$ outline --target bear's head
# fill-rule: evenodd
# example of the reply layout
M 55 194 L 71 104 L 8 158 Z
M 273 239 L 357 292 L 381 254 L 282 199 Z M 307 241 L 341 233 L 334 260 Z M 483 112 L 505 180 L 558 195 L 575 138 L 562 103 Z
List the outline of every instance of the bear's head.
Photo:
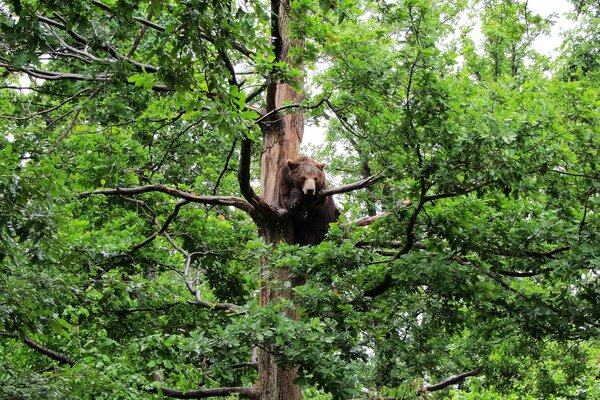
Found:
M 313 196 L 321 190 L 325 188 L 325 175 L 324 170 L 325 164 L 315 162 L 307 157 L 302 157 L 294 161 L 290 160 L 287 161 L 288 168 L 290 169 L 290 177 L 293 187 L 301 189 L 304 195 Z

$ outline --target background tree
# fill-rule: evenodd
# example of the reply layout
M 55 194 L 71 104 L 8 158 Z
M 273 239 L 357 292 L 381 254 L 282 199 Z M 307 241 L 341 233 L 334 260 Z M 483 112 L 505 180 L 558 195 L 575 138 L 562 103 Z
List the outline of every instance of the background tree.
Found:
M 550 21 L 531 13 L 526 2 L 338 1 L 208 2 L 204 1 L 138 2 L 108 1 L 53 2 L 13 1 L 0 7 L 1 140 L 0 170 L 0 398 L 191 398 L 236 396 L 275 399 L 310 398 L 408 398 L 426 395 L 459 398 L 598 398 L 598 348 L 599 172 L 597 7 L 576 2 L 577 29 L 569 35 L 556 64 L 532 51 L 533 40 L 548 29 Z M 335 194 L 345 214 L 320 246 L 290 246 L 290 221 L 277 200 L 279 166 L 298 154 L 303 134 L 303 111 L 317 124 L 327 119 L 328 141 L 313 156 L 329 163 L 328 172 L 340 186 L 324 194 Z M 460 26 L 467 12 L 482 20 L 482 48 Z M 373 184 L 381 171 L 385 178 L 365 191 L 352 191 Z

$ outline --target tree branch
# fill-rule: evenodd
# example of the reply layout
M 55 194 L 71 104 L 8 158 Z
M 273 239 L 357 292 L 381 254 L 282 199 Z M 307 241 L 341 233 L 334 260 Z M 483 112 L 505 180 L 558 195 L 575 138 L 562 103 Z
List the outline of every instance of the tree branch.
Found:
M 157 184 L 128 188 L 121 188 L 97 190 L 92 192 L 86 192 L 78 194 L 77 198 L 86 198 L 95 195 L 133 195 L 151 192 L 160 192 L 192 202 L 197 203 L 215 205 L 233 206 L 246 212 L 252 216 L 255 212 L 255 208 L 251 204 L 240 198 L 232 196 L 209 196 L 197 195 L 164 185 Z
M 10 71 L 15 72 L 22 72 L 35 78 L 47 80 L 70 80 L 93 81 L 105 82 L 111 79 L 113 75 L 107 74 L 99 74 L 95 76 L 51 71 L 40 70 L 35 68 L 19 67 L 0 62 L 0 67 L 5 68 Z
M 113 57 L 118 60 L 124 61 L 136 67 L 139 72 L 147 71 L 146 72 L 154 73 L 158 72 L 159 68 L 149 64 L 141 63 L 119 53 L 111 46 L 106 43 L 99 43 L 98 46 L 103 50 L 109 53 Z M 72 30 L 67 28 L 64 24 L 41 15 L 37 15 L 38 20 L 52 26 L 62 30 L 67 33 L 77 42 L 82 45 L 88 46 L 90 42 L 88 39 Z M 59 39 L 60 42 L 69 49 L 85 56 L 89 56 L 96 61 L 101 60 L 96 57 L 67 45 L 63 41 Z
M 79 91 L 72 96 L 66 99 L 57 105 L 53 107 L 24 116 L 15 117 L 11 116 L 4 115 L 0 115 L 0 118 L 15 120 L 25 120 L 33 118 L 37 116 L 49 113 L 60 108 L 67 103 L 74 99 L 78 97 L 85 92 L 91 90 L 90 88 L 86 88 Z
M 373 223 L 378 220 L 383 218 L 389 215 L 391 213 L 387 212 L 383 212 L 373 216 L 369 216 L 360 218 L 354 221 L 353 222 L 354 225 L 359 226 L 367 226 Z
M 322 191 L 317 194 L 317 200 L 321 199 L 325 197 L 341 193 L 344 193 L 364 188 L 371 186 L 379 181 L 383 178 L 383 172 L 373 175 L 356 182 L 349 184 L 331 188 L 326 189 Z
M 67 356 L 62 354 L 43 346 L 36 342 L 26 337 L 22 339 L 25 344 L 29 347 L 36 351 L 53 359 L 59 362 L 59 364 L 67 364 L 72 366 L 76 364 L 74 360 Z M 16 335 L 5 332 L 0 331 L 0 336 L 2 336 L 14 339 L 20 339 L 20 337 Z
M 275 212 L 270 206 L 263 202 L 261 198 L 255 193 L 251 186 L 250 181 L 251 177 L 250 174 L 251 152 L 252 140 L 245 138 L 242 142 L 240 152 L 240 157 L 238 173 L 238 180 L 241 192 L 243 196 L 249 204 L 254 209 L 263 213 L 272 214 Z
M 230 303 L 211 303 L 201 299 L 201 294 L 199 290 L 194 287 L 195 282 L 196 281 L 190 278 L 190 270 L 193 257 L 201 253 L 196 252 L 192 253 L 188 253 L 173 240 L 165 231 L 163 234 L 175 249 L 186 258 L 183 276 L 184 276 L 186 286 L 190 292 L 195 297 L 195 301 L 187 301 L 191 304 L 206 308 L 211 309 L 239 314 L 243 314 L 245 311 L 243 307 Z
M 410 252 L 413 247 L 415 242 L 414 233 L 414 229 L 419 214 L 423 208 L 427 200 L 426 199 L 427 188 L 423 179 L 421 179 L 421 192 L 419 201 L 410 218 L 406 230 L 406 241 L 404 245 L 390 261 L 390 264 L 402 256 Z M 383 281 L 378 285 L 364 292 L 363 296 L 366 297 L 374 298 L 384 293 L 395 284 L 391 274 L 387 273 L 384 277 Z
M 215 397 L 223 397 L 237 394 L 241 397 L 253 399 L 258 399 L 259 393 L 258 389 L 254 387 L 221 387 L 223 388 L 200 389 L 196 390 L 184 391 L 175 390 L 163 388 L 159 389 L 152 389 L 148 391 L 151 393 L 160 393 L 170 398 L 187 399 L 193 399 Z
M 134 20 L 139 23 L 161 32 L 165 32 L 166 27 L 143 18 L 139 17 L 133 17 Z M 241 44 L 233 42 L 235 43 L 231 43 L 231 48 L 246 56 L 246 57 L 253 58 L 256 56 L 256 52 L 255 52 L 244 47 Z M 215 39 L 203 33 L 202 32 L 201 37 L 205 40 L 214 44 Z
M 313 105 L 291 104 L 284 105 L 280 107 L 274 109 L 264 114 L 254 122 L 256 123 L 265 123 L 265 120 L 281 111 L 288 109 L 298 108 L 302 108 L 304 110 L 308 110 L 317 108 L 321 106 L 328 99 L 324 98 L 317 103 Z
M 59 364 L 67 364 L 72 366 L 77 363 L 72 359 L 67 356 L 45 347 L 39 344 L 28 338 L 24 338 L 23 341 L 26 345 L 38 352 L 47 356 L 59 362 Z
M 242 397 L 253 399 L 258 398 L 258 390 L 254 387 L 224 387 L 220 388 L 215 388 L 186 391 L 187 392 L 165 388 L 147 390 L 148 393 L 161 393 L 165 396 L 173 398 L 186 399 L 208 398 L 211 397 L 226 396 L 238 394 Z M 47 348 L 37 343 L 30 339 L 27 338 L 23 339 L 25 344 L 36 351 L 49 357 L 57 361 L 61 364 L 75 365 L 77 362 L 69 357 Z M 8 334 L 0 331 L 0 335 L 12 338 L 18 338 L 14 335 Z
M 467 378 L 478 375 L 483 369 L 483 366 L 479 366 L 473 370 L 457 375 L 451 377 L 437 384 L 431 385 L 427 385 L 420 389 L 417 394 L 420 395 L 429 392 L 438 391 L 443 389 L 454 384 L 461 382 Z
M 135 251 L 153 241 L 157 237 L 165 232 L 170 224 L 178 214 L 182 206 L 190 203 L 190 200 L 185 199 L 177 203 L 174 209 L 168 217 L 160 229 L 142 242 L 137 244 L 133 246 L 129 252 Z

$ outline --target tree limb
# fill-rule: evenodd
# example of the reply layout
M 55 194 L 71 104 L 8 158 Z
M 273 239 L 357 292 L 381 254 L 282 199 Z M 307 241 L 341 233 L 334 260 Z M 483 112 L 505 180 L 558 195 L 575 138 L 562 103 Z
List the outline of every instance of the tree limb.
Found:
M 373 223 L 378 220 L 382 219 L 390 214 L 389 212 L 383 212 L 373 216 L 369 216 L 360 218 L 354 221 L 353 222 L 354 225 L 359 226 L 367 226 Z
M 298 108 L 302 108 L 304 110 L 308 110 L 317 108 L 321 106 L 327 99 L 323 97 L 318 103 L 313 105 L 291 104 L 284 105 L 280 107 L 274 109 L 264 114 L 254 122 L 256 123 L 266 123 L 265 120 L 281 111 L 288 109 Z
M 251 152 L 252 141 L 246 138 L 242 140 L 240 152 L 240 158 L 238 172 L 238 180 L 241 192 L 243 196 L 252 208 L 263 213 L 272 214 L 275 212 L 270 206 L 263 202 L 261 198 L 255 193 L 251 186 L 250 181 L 251 177 L 250 174 Z
M 253 399 L 258 398 L 258 390 L 254 387 L 224 387 L 220 388 L 215 388 L 186 391 L 187 392 L 165 388 L 147 390 L 148 393 L 161 393 L 167 397 L 183 399 L 210 398 L 208 397 L 228 396 L 234 394 L 238 394 L 242 397 Z M 78 363 L 67 356 L 45 347 L 28 338 L 23 339 L 25 344 L 34 350 L 51 358 L 62 364 L 74 365 Z M 0 331 L 0 335 L 12 338 L 18 338 L 14 335 L 8 334 Z
M 252 215 L 255 213 L 255 209 L 251 204 L 240 198 L 232 196 L 209 196 L 197 195 L 164 185 L 156 184 L 129 188 L 121 188 L 97 190 L 92 192 L 86 192 L 78 194 L 77 198 L 86 198 L 95 195 L 132 195 L 153 192 L 160 192 L 192 202 L 197 203 L 213 205 L 217 205 L 232 206 L 242 210 Z
M 113 57 L 118 60 L 124 61 L 136 67 L 139 72 L 147 71 L 146 72 L 154 73 L 158 72 L 159 68 L 149 64 L 141 63 L 119 53 L 111 46 L 106 43 L 99 43 L 98 46 L 102 49 L 107 52 Z M 80 44 L 88 46 L 90 42 L 88 39 L 72 30 L 67 28 L 64 24 L 42 15 L 37 15 L 38 20 L 52 26 L 62 30 L 67 33 L 76 41 Z M 66 46 L 72 51 L 88 56 L 90 53 L 83 52 L 70 46 Z M 98 60 L 95 56 L 91 56 L 97 61 Z M 63 45 L 64 41 L 60 41 Z
M 478 375 L 483 369 L 483 366 L 479 366 L 473 370 L 458 375 L 452 376 L 445 380 L 439 383 L 432 385 L 427 385 L 420 389 L 417 394 L 420 395 L 425 393 L 430 392 L 441 390 L 445 388 L 454 384 L 459 383 L 466 379 L 466 378 Z
M 319 199 L 329 196 L 337 194 L 344 193 L 364 188 L 371 186 L 379 181 L 383 178 L 383 172 L 373 175 L 356 182 L 349 184 L 331 188 L 325 189 L 318 193 L 316 197 Z
M 183 276 L 184 276 L 186 286 L 195 299 L 195 301 L 188 301 L 188 303 L 210 309 L 229 312 L 239 314 L 243 314 L 245 311 L 243 307 L 230 303 L 211 303 L 202 299 L 200 291 L 194 287 L 195 282 L 196 281 L 190 278 L 190 270 L 193 257 L 201 253 L 196 252 L 192 253 L 188 253 L 173 240 L 168 233 L 163 232 L 163 234 L 175 249 L 186 258 Z
M 152 389 L 148 391 L 151 393 L 160 393 L 170 398 L 187 399 L 193 399 L 215 397 L 223 397 L 237 394 L 241 397 L 253 399 L 257 399 L 259 395 L 258 389 L 254 387 L 223 387 L 221 388 L 216 388 L 192 390 L 186 392 L 177 390 L 163 388 L 159 389 Z
M 50 349 L 39 344 L 28 338 L 24 338 L 23 341 L 26 345 L 38 352 L 47 356 L 59 362 L 59 364 L 67 364 L 72 366 L 77 363 L 72 359 L 67 356 Z
M 419 214 L 423 208 L 426 202 L 426 197 L 427 187 L 426 187 L 423 179 L 421 179 L 421 190 L 420 199 L 409 220 L 406 230 L 406 241 L 404 245 L 390 261 L 390 263 L 393 262 L 402 256 L 410 252 L 413 247 L 415 242 L 414 229 Z M 374 287 L 365 291 L 363 296 L 366 297 L 374 298 L 384 293 L 395 284 L 391 274 L 387 273 L 381 283 Z
M 67 364 L 72 366 L 76 364 L 74 360 L 67 356 L 50 349 L 26 337 L 22 338 L 23 342 L 29 347 L 36 351 L 53 359 L 59 362 L 59 364 Z M 18 335 L 0 331 L 0 336 L 6 337 L 14 339 L 21 339 Z

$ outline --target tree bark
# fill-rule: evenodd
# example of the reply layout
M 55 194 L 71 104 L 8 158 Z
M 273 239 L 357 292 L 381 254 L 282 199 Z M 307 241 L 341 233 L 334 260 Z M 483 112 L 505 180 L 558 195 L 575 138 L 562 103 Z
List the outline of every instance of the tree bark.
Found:
M 281 171 L 287 160 L 297 158 L 303 135 L 304 120 L 302 110 L 298 109 L 296 113 L 283 115 L 276 113 L 262 123 L 263 133 L 263 143 L 261 159 L 261 197 L 264 202 L 279 209 L 284 208 L 284 204 L 279 204 L 279 192 L 281 185 Z M 300 387 L 294 383 L 297 376 L 298 367 L 282 367 L 277 365 L 273 348 L 265 347 L 259 353 L 259 384 L 260 400 L 301 400 Z M 289 57 L 290 46 L 302 46 L 302 40 L 290 39 L 289 24 L 289 0 L 271 0 L 271 26 L 275 56 L 277 61 L 285 61 L 292 67 L 298 68 Z M 282 299 L 292 299 L 295 282 L 287 268 L 272 269 L 266 259 L 261 262 L 260 304 L 264 306 Z M 291 243 L 293 239 L 293 227 L 289 214 L 279 218 L 274 218 L 262 225 L 260 233 L 267 243 L 275 245 L 282 242 Z M 299 103 L 304 97 L 290 85 L 271 80 L 267 89 L 267 114 L 287 103 Z M 286 311 L 286 317 L 298 320 L 298 314 L 294 307 Z M 298 88 L 304 87 L 301 78 L 297 83 Z

